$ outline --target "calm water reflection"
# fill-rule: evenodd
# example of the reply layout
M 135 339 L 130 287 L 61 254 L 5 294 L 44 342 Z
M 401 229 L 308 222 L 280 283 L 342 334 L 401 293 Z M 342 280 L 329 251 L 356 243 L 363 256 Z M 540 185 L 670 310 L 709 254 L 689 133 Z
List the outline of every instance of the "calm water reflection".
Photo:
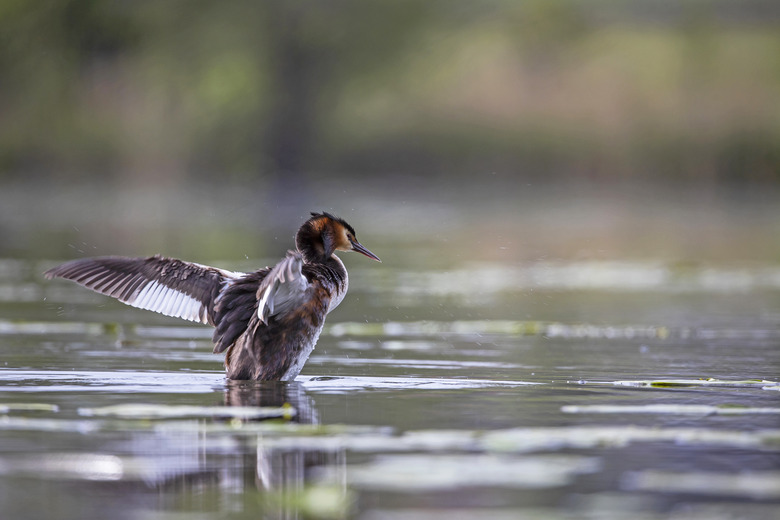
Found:
M 211 355 L 210 330 L 132 309 L 65 283 L 44 284 L 38 277 L 45 265 L 0 261 L 0 507 L 4 518 L 403 518 L 774 518 L 780 503 L 780 385 L 780 271 L 773 265 L 677 267 L 660 263 L 597 262 L 497 264 L 406 270 L 389 265 L 351 269 L 351 294 L 333 316 L 302 376 L 295 383 L 226 383 L 218 356 Z

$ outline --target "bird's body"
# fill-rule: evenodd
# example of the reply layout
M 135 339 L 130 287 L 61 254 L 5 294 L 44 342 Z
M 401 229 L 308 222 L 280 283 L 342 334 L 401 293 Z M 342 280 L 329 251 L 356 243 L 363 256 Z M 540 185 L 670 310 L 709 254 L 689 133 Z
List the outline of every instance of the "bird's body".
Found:
M 229 379 L 292 380 L 298 375 L 313 349 L 322 330 L 326 315 L 342 302 L 348 288 L 348 274 L 343 264 L 334 251 L 356 251 L 376 260 L 380 260 L 358 242 L 353 228 L 343 220 L 326 213 L 312 213 L 312 217 L 303 224 L 296 234 L 297 251 L 291 251 L 275 266 L 244 274 L 158 256 L 146 258 L 104 257 L 80 259 L 65 263 L 46 272 L 47 278 L 62 277 L 136 307 L 214 326 L 214 353 L 225 352 L 225 367 Z

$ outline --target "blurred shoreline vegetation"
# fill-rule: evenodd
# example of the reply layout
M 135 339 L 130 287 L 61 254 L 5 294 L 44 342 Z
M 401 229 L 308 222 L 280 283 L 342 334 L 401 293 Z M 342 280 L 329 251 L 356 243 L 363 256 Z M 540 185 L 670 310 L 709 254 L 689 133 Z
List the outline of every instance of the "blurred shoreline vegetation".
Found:
M 32 178 L 64 182 L 96 180 L 126 184 L 154 183 L 175 186 L 192 180 L 291 183 L 311 175 L 334 171 L 347 178 L 403 173 L 457 181 L 496 170 L 511 178 L 614 182 L 619 179 L 666 182 L 776 184 L 780 177 L 780 5 L 767 1 L 630 2 L 554 0 L 472 2 L 433 0 L 299 2 L 278 0 L 259 2 L 44 0 L 32 2 L 8 0 L 0 8 L 0 182 Z

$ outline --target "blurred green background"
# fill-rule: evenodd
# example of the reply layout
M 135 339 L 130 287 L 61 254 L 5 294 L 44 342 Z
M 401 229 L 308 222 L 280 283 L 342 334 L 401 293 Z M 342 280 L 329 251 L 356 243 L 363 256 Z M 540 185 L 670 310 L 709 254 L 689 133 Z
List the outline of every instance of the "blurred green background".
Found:
M 658 255 L 682 259 L 704 252 L 716 257 L 780 259 L 775 210 L 780 169 L 780 3 L 768 0 L 722 1 L 494 0 L 296 1 L 4 0 L 0 5 L 0 255 L 60 257 L 95 253 L 149 253 L 260 256 L 283 250 L 307 210 L 331 209 L 347 218 L 362 232 L 435 237 L 446 222 L 451 232 L 486 238 L 487 244 L 469 242 L 471 251 L 513 251 L 513 255 Z M 272 250 L 247 243 L 277 231 L 284 233 Z

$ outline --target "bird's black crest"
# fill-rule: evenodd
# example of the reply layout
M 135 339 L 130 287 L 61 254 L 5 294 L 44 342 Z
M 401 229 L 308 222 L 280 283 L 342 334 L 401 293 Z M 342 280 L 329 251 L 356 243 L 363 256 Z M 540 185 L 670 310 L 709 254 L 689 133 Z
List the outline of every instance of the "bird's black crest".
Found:
M 329 218 L 341 224 L 351 233 L 353 237 L 357 235 L 353 227 L 343 219 L 339 217 L 333 215 L 327 212 L 317 213 L 312 211 L 311 213 L 312 218 L 325 217 Z

